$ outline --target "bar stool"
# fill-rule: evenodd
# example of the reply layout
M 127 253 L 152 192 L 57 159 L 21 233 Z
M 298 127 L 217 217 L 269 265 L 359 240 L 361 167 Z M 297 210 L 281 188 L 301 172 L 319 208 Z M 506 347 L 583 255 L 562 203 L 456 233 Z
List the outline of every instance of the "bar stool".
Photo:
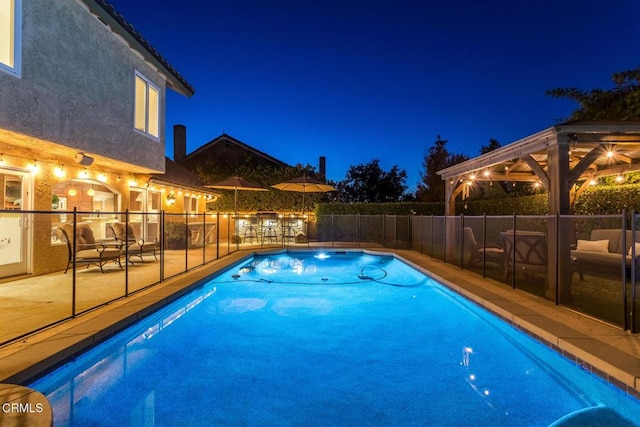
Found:
M 269 226 L 264 229 L 263 238 L 263 243 L 277 243 L 277 233 L 276 228 L 272 226 Z
M 259 236 L 257 231 L 255 227 L 251 224 L 243 229 L 243 242 L 248 243 L 253 243 L 254 238 L 258 243 L 259 239 Z

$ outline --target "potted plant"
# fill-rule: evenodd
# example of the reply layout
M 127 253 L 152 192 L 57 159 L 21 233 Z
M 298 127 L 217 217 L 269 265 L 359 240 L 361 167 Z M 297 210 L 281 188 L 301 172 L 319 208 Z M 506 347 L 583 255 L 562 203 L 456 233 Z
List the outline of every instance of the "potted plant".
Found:
M 187 244 L 187 237 L 188 233 L 186 225 L 184 222 L 166 222 L 164 226 L 165 247 L 168 249 L 185 249 Z

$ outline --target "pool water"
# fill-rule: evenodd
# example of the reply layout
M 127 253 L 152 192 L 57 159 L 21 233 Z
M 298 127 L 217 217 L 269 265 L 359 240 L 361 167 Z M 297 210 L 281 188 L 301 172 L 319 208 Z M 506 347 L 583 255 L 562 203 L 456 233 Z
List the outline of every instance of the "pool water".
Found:
M 91 426 L 332 425 L 464 425 L 547 426 L 559 420 L 558 425 L 569 425 L 585 413 L 609 425 L 640 425 L 640 403 L 408 266 L 393 257 L 347 252 L 319 256 L 313 253 L 290 253 L 250 258 L 213 279 L 206 285 L 30 385 L 45 394 L 53 405 L 55 425 Z

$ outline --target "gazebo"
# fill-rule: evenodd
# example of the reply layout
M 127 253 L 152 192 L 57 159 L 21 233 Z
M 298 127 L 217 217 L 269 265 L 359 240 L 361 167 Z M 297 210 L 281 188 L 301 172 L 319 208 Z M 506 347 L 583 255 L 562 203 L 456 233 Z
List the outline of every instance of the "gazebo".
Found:
M 485 154 L 437 172 L 445 182 L 445 212 L 447 216 L 455 215 L 455 201 L 470 181 L 526 182 L 537 183 L 548 190 L 548 215 L 569 215 L 573 203 L 594 180 L 600 177 L 622 175 L 626 173 L 640 170 L 640 122 L 582 121 L 569 121 L 551 127 Z M 549 275 L 547 292 L 550 296 L 556 292 L 559 284 L 564 283 L 571 275 L 569 251 L 571 240 L 571 231 L 567 228 L 548 227 L 548 271 L 558 271 L 558 275 Z

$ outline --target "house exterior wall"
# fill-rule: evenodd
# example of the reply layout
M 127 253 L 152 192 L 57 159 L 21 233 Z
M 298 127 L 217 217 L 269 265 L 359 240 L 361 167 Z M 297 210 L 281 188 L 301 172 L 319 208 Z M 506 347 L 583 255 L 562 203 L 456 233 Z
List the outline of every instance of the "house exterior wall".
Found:
M 22 65 L 20 78 L 0 71 L 0 128 L 75 149 L 130 163 L 159 172 L 164 172 L 164 145 L 166 82 L 155 69 L 149 65 L 106 26 L 89 12 L 79 0 L 28 0 L 22 2 Z M 135 69 L 140 72 L 160 89 L 160 132 L 158 141 L 134 131 L 134 93 Z

